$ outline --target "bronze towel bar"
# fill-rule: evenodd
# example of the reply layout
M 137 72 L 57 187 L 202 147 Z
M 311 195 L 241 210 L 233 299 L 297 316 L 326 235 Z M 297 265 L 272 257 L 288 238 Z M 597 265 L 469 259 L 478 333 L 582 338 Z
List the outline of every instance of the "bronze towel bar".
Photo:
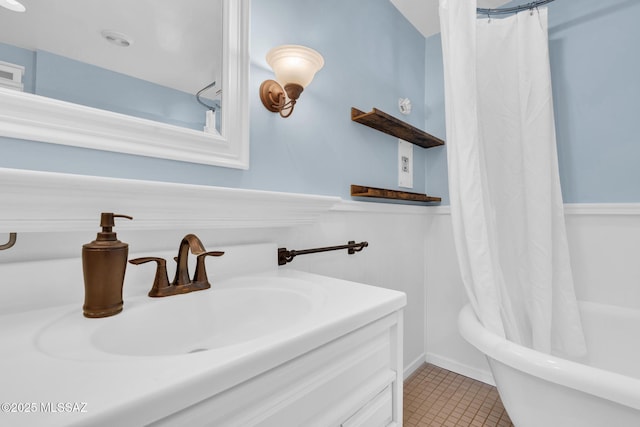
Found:
M 364 241 L 360 243 L 355 243 L 355 241 L 349 241 L 347 245 L 334 246 L 301 250 L 288 250 L 285 248 L 278 248 L 278 265 L 284 265 L 292 261 L 295 256 L 300 255 L 315 253 L 338 250 L 347 249 L 349 254 L 354 254 L 361 251 L 368 246 L 368 242 Z

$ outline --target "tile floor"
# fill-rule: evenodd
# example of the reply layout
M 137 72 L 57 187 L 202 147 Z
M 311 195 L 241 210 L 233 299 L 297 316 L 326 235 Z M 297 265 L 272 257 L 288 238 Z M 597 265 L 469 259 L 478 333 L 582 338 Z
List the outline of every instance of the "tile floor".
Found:
M 513 426 L 502 404 L 496 388 L 488 385 L 430 364 L 425 364 L 404 381 L 404 404 L 403 415 L 405 427 L 509 427 Z

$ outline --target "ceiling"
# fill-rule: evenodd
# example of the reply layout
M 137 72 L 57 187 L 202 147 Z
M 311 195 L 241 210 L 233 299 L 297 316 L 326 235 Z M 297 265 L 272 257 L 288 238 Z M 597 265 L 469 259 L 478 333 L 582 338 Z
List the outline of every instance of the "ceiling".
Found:
M 27 8 L 26 13 L 16 13 L 0 7 L 0 42 L 32 50 L 40 49 L 114 71 L 193 94 L 216 79 L 221 79 L 222 41 L 222 0 L 45 0 L 20 0 Z M 120 47 L 109 43 L 101 35 L 102 30 L 111 30 L 129 35 L 133 41 L 129 47 Z
M 391 2 L 406 18 L 411 24 L 419 30 L 425 38 L 440 32 L 438 6 L 439 0 L 391 0 Z M 477 7 L 484 8 L 495 8 L 509 2 L 506 0 L 477 0 Z M 467 0 L 453 0 L 456 1 L 469 1 Z

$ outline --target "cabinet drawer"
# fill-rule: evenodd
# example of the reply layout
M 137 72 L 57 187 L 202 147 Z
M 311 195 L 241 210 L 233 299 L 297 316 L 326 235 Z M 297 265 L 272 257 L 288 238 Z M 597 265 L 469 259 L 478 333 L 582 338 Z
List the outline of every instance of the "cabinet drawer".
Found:
M 393 396 L 391 387 L 387 386 L 382 392 L 377 395 L 369 402 L 346 421 L 340 427 L 384 427 L 389 425 L 392 421 L 393 413 L 392 398 Z
M 384 410 L 393 416 L 393 405 L 394 387 L 398 388 L 399 374 L 395 355 L 402 344 L 395 341 L 402 336 L 398 323 L 402 313 L 394 313 L 362 327 L 223 392 L 153 424 L 156 427 L 165 426 L 258 427 L 279 427 L 302 426 L 308 427 L 375 426 L 368 421 L 382 419 Z M 352 417 L 355 422 L 363 418 L 361 424 L 341 424 Z

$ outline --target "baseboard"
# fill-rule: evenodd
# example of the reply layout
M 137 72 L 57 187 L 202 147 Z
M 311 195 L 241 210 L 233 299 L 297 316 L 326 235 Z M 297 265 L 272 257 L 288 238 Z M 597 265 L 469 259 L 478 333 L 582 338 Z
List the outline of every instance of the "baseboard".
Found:
M 421 354 L 421 355 L 404 368 L 403 379 L 404 380 L 405 380 L 414 372 L 421 366 L 425 363 L 426 363 L 426 357 L 424 353 Z
M 487 384 L 495 386 L 495 382 L 493 376 L 489 370 L 484 370 L 472 367 L 458 362 L 449 358 L 440 356 L 432 353 L 426 353 L 426 362 L 479 381 Z

